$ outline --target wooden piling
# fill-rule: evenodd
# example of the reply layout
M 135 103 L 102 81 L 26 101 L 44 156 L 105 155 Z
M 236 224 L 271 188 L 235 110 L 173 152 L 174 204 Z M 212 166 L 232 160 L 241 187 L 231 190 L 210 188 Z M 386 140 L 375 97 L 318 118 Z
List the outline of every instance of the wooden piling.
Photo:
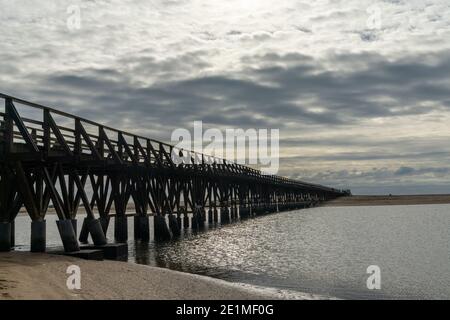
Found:
M 13 220 L 9 223 L 11 223 L 11 248 L 14 248 L 15 246 L 15 220 Z
M 172 236 L 175 237 L 179 237 L 181 234 L 180 228 L 179 227 L 175 216 L 172 213 L 168 215 L 169 225 L 170 231 L 172 232 Z
M 189 227 L 189 218 L 187 213 L 185 212 L 184 211 L 183 218 L 183 227 L 184 229 L 188 229 Z
M 11 250 L 11 223 L 9 222 L 0 222 L 0 252 L 7 252 Z
M 30 251 L 33 252 L 45 252 L 46 250 L 46 221 L 44 220 L 36 220 L 31 222 L 31 242 Z M 72 227 L 73 229 L 73 224 Z
M 125 215 L 117 215 L 116 213 L 115 220 L 114 231 L 114 235 L 115 241 L 120 242 L 127 242 L 128 238 L 128 225 L 127 216 Z
M 56 221 L 58 229 L 64 248 L 65 252 L 72 252 L 79 251 L 80 249 L 79 245 L 74 232 L 72 222 L 69 220 L 60 220 Z
M 167 225 L 165 217 L 162 215 L 155 215 L 154 218 L 154 233 L 155 241 L 166 241 L 171 240 L 171 234 L 169 229 Z
M 211 224 L 213 223 L 213 212 L 211 208 L 209 208 L 208 211 L 208 223 Z

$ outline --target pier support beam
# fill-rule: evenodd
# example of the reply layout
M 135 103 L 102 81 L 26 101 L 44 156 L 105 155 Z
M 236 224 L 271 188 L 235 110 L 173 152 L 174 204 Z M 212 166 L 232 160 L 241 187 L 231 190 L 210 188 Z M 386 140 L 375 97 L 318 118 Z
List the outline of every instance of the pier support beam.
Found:
M 80 250 L 79 245 L 74 232 L 72 222 L 69 220 L 58 220 L 56 222 L 61 239 L 62 240 L 65 252 L 73 252 L 78 251 Z
M 185 212 L 184 211 L 183 218 L 183 227 L 184 229 L 188 229 L 189 227 L 189 218 L 187 213 Z
M 0 222 L 0 252 L 6 252 L 11 250 L 11 223 L 7 222 Z
M 197 214 L 199 228 L 203 229 L 205 227 L 206 213 L 205 209 L 202 207 L 200 208 L 198 208 L 198 216 Z
M 177 212 L 177 218 L 176 218 L 178 227 L 181 231 L 182 225 L 182 220 L 180 212 Z
M 166 241 L 171 240 L 171 235 L 164 216 L 162 215 L 155 215 L 154 218 L 154 232 L 155 240 L 158 241 Z
M 14 248 L 15 246 L 15 221 L 13 221 L 15 220 L 11 221 L 11 248 Z
M 46 221 L 44 220 L 36 220 L 31 222 L 31 244 L 30 251 L 33 252 L 45 252 L 46 250 Z
M 245 206 L 240 206 L 239 209 L 239 215 L 241 219 L 247 219 L 248 217 L 248 208 L 244 207 Z
M 210 207 L 208 210 L 208 223 L 211 224 L 213 223 L 213 213 Z
M 103 231 L 106 237 L 107 234 L 107 231 L 109 226 L 110 218 L 109 216 L 103 216 L 99 218 L 99 220 L 101 224 Z
M 134 229 L 134 238 L 135 240 L 139 240 L 140 238 L 140 225 L 139 216 L 137 215 L 135 215 L 133 219 L 134 219 L 134 225 L 133 223 Z
M 233 206 L 231 208 L 231 220 L 233 221 L 237 221 L 238 216 L 237 212 L 237 208 Z
M 100 246 L 105 245 L 107 244 L 107 240 L 102 228 L 101 223 L 98 219 L 92 219 L 88 221 L 88 228 L 92 238 L 93 242 L 96 246 Z
M 83 222 L 79 237 L 79 241 L 82 243 L 87 243 L 88 241 L 89 232 L 88 223 L 89 217 L 85 217 L 83 221 Z M 76 233 L 74 229 L 74 231 L 76 237 Z
M 173 236 L 175 237 L 179 237 L 181 234 L 181 232 L 178 225 L 176 217 L 173 214 L 169 214 L 168 216 L 170 231 L 171 231 Z
M 198 220 L 198 214 L 196 209 L 193 213 L 191 218 L 190 219 L 191 221 L 191 225 L 190 223 L 192 229 L 194 230 L 198 230 L 199 226 L 198 222 L 199 218 Z
M 117 215 L 115 216 L 114 235 L 115 241 L 120 242 L 127 242 L 128 238 L 128 224 L 127 217 L 124 215 Z
M 93 243 L 97 246 L 106 245 L 107 241 L 103 227 L 99 219 L 95 219 L 88 217 L 86 217 L 83 222 L 82 228 L 80 234 L 79 241 L 83 243 L 87 243 L 89 234 L 91 234 L 92 239 Z
M 150 240 L 150 236 L 149 217 L 147 216 L 139 215 L 135 215 L 137 216 L 134 216 L 134 238 L 137 240 L 145 241 L 149 241 Z
M 230 218 L 229 211 L 228 207 L 222 207 L 220 210 L 221 220 L 221 224 L 226 224 L 230 222 Z
M 77 235 L 77 230 L 78 232 L 77 223 L 77 219 L 71 219 L 72 224 L 74 231 L 76 237 Z

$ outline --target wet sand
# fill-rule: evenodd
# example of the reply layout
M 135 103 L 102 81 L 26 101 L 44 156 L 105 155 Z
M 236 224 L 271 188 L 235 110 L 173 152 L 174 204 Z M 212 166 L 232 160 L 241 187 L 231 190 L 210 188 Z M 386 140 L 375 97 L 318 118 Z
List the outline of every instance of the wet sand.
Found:
M 158 268 L 117 261 L 90 261 L 69 257 L 47 254 L 20 252 L 11 252 L 9 253 L 0 253 L 0 299 L 134 299 L 162 299 L 166 300 L 187 299 L 243 300 L 250 299 L 275 299 L 275 295 L 254 289 L 207 277 Z M 68 290 L 66 283 L 69 274 L 65 274 L 69 265 L 79 265 L 81 272 L 81 290 Z
M 392 195 L 376 196 L 354 195 L 356 196 L 343 197 L 330 201 L 321 204 L 321 206 L 333 207 L 350 206 L 374 206 L 397 205 L 410 205 L 433 204 L 450 204 L 450 195 Z

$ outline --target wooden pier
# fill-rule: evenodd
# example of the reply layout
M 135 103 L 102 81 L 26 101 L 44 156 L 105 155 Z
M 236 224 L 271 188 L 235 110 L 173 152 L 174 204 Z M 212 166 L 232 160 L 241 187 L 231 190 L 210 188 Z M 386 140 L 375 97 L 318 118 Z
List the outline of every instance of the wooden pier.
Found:
M 58 216 L 57 226 L 66 252 L 76 252 L 80 250 L 79 242 L 86 242 L 90 234 L 95 247 L 107 246 L 106 232 L 109 226 L 113 214 L 115 242 L 126 242 L 128 238 L 128 217 L 127 208 L 131 202 L 136 211 L 132 215 L 134 219 L 135 238 L 145 242 L 150 240 L 149 217 L 154 219 L 154 237 L 156 241 L 165 241 L 178 237 L 184 228 L 200 230 L 207 224 L 227 223 L 269 213 L 305 208 L 346 194 L 346 191 L 272 175 L 264 175 L 258 170 L 229 161 L 185 150 L 178 150 L 174 146 L 113 128 L 54 109 L 6 95 L 0 93 L 0 100 L 4 100 L 4 111 L 0 113 L 1 122 L 0 141 L 0 251 L 9 251 L 14 245 L 14 221 L 20 209 L 24 206 L 31 219 L 31 251 L 41 252 L 46 250 L 46 226 L 45 217 L 51 205 Z M 81 208 L 86 214 L 81 230 L 76 230 L 76 218 Z M 173 160 L 174 154 L 189 159 L 180 164 Z

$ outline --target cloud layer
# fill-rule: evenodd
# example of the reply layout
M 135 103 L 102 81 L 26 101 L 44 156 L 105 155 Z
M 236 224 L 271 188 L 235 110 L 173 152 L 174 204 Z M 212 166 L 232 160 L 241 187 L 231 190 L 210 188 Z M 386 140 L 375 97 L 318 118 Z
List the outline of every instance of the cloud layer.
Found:
M 446 1 L 280 1 L 276 5 L 271 1 L 177 1 L 61 1 L 36 7 L 32 1 L 18 0 L 14 2 L 0 0 L 4 13 L 0 28 L 3 44 L 0 53 L 0 91 L 60 108 L 117 127 L 155 138 L 169 140 L 172 129 L 192 126 L 193 120 L 203 120 L 205 127 L 234 128 L 279 128 L 281 136 L 281 174 L 369 193 L 446 192 L 450 190 L 449 140 L 450 96 L 450 7 Z M 80 10 L 80 29 L 68 28 L 67 22 L 74 18 L 74 8 Z

